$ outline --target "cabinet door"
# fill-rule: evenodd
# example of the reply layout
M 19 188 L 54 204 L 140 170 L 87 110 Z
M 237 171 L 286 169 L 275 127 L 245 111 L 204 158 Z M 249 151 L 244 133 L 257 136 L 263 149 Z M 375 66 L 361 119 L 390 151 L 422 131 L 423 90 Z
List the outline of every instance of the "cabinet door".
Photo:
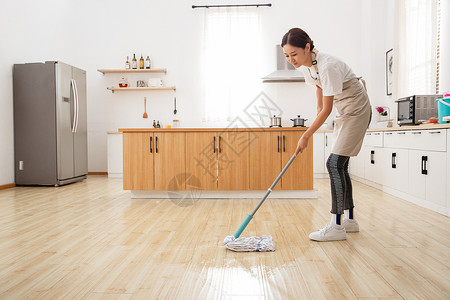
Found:
M 281 185 L 283 190 L 313 190 L 313 148 L 312 150 L 313 142 L 313 137 L 311 137 L 308 142 L 308 146 L 302 153 L 298 154 L 296 158 L 281 179 Z M 297 144 L 304 131 L 296 132 L 292 131 L 290 132 L 282 132 L 282 169 L 291 158 L 297 148 Z
M 250 144 L 250 190 L 267 190 L 271 185 L 281 171 L 281 133 L 277 131 L 269 131 L 265 132 L 256 132 L 250 133 L 255 135 L 255 139 Z M 274 189 L 280 189 L 280 183 Z
M 409 152 L 407 149 L 403 149 L 385 148 L 383 152 L 382 162 L 382 167 L 383 175 L 380 183 L 394 189 L 407 193 L 408 191 L 409 162 Z
M 315 133 L 314 135 L 313 152 L 313 173 L 316 174 L 321 174 L 326 173 L 325 168 L 325 134 L 323 133 Z
M 424 165 L 422 161 L 422 156 L 426 156 L 426 152 L 411 150 L 409 152 L 409 171 L 410 169 L 409 178 L 409 187 L 408 189 L 410 194 L 417 198 L 425 199 L 426 195 L 426 175 L 422 173 Z
M 214 132 L 186 132 L 186 174 L 196 182 L 200 182 L 197 184 L 189 184 L 186 186 L 186 190 L 217 190 L 217 166 L 216 135 Z
M 185 133 L 181 132 L 171 132 L 169 133 L 154 133 L 154 163 L 155 165 L 154 170 L 155 190 L 185 190 L 186 180 L 185 161 Z
M 434 152 L 428 151 L 422 153 L 427 156 L 426 167 L 427 172 L 426 179 L 426 197 L 427 201 L 429 201 L 442 207 L 446 207 L 446 181 L 447 171 L 445 167 L 446 165 L 446 152 Z
M 249 132 L 236 132 L 230 131 L 228 132 L 224 132 L 218 133 L 216 137 L 217 141 L 218 161 L 218 190 L 249 190 Z
M 154 174 L 153 170 L 154 166 L 154 160 L 153 153 L 154 149 L 153 144 L 153 133 L 123 133 L 123 186 L 124 190 L 154 190 Z

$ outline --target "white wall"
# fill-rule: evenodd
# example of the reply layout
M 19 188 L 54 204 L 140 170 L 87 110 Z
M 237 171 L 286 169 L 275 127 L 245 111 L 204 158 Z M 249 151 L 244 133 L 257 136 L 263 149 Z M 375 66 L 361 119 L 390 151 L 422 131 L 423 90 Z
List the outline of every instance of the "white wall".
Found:
M 203 9 L 192 9 L 191 4 L 205 4 L 213 1 L 155 0 L 106 1 L 8 0 L 2 2 L 0 17 L 2 40 L 0 57 L 0 185 L 14 182 L 13 121 L 12 100 L 12 64 L 19 63 L 52 60 L 59 60 L 87 70 L 89 172 L 107 171 L 106 145 L 106 130 L 116 130 L 121 127 L 150 126 L 154 118 L 166 125 L 173 119 L 173 96 L 177 97 L 178 118 L 184 126 L 209 126 L 203 123 L 202 83 L 198 79 L 200 73 Z M 391 4 L 389 0 L 299 1 L 287 0 L 272 2 L 272 8 L 261 8 L 264 38 L 262 51 L 264 76 L 276 69 L 274 44 L 279 44 L 283 34 L 292 27 L 300 27 L 308 32 L 319 50 L 335 55 L 349 64 L 357 74 L 363 75 L 367 80 L 372 105 L 386 105 L 393 101 L 385 95 L 384 53 L 393 46 Z M 140 52 L 152 58 L 154 67 L 168 68 L 167 75 L 155 74 L 142 76 L 130 75 L 127 79 L 134 84 L 137 79 L 146 79 L 150 77 L 162 77 L 167 85 L 176 85 L 176 92 L 165 91 L 151 92 L 123 92 L 113 94 L 106 90 L 106 86 L 117 85 L 120 75 L 102 75 L 97 68 L 123 68 L 126 56 L 135 53 L 140 56 Z M 261 89 L 283 109 L 283 125 L 292 125 L 288 119 L 299 114 L 311 121 L 315 115 L 315 90 L 302 83 L 261 84 Z M 148 119 L 142 119 L 144 95 L 148 98 L 147 105 Z M 243 49 L 243 55 L 250 55 L 249 49 Z M 258 0 L 251 3 L 264 3 L 269 2 Z M 243 0 L 232 3 L 250 3 Z

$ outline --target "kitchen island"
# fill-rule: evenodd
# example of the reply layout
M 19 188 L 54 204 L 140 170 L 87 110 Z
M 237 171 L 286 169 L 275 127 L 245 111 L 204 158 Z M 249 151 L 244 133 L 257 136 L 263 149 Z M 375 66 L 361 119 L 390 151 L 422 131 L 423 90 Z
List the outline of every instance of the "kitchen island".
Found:
M 123 128 L 118 130 L 123 134 L 123 189 L 132 191 L 132 197 L 155 198 L 182 198 L 192 196 L 199 198 L 259 198 L 270 186 L 294 153 L 299 139 L 308 127 L 287 127 L 285 128 L 145 128 Z M 313 148 L 309 147 L 298 156 L 277 185 L 271 195 L 272 198 L 317 198 L 317 192 L 313 187 Z M 309 143 L 313 145 L 312 137 Z

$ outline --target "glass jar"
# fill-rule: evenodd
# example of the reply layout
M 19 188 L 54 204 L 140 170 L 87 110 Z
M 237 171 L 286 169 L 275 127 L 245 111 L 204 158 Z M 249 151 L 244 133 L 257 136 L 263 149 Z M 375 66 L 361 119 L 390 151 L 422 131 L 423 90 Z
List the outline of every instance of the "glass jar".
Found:
M 126 78 L 122 77 L 122 78 L 119 82 L 119 87 L 123 88 L 124 87 L 128 87 L 128 82 Z

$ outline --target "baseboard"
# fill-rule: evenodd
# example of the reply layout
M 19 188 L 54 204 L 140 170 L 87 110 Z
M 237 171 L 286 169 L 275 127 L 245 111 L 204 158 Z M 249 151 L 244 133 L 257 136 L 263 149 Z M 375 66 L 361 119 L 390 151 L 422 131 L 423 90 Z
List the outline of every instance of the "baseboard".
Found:
M 16 184 L 14 183 L 10 183 L 12 184 L 0 185 L 0 190 L 2 190 L 10 188 L 16 187 Z
M 88 172 L 88 175 L 108 175 L 108 172 Z
M 193 191 L 157 191 L 135 190 L 131 191 L 131 198 L 138 198 L 179 199 L 220 199 L 227 198 L 225 199 L 234 198 L 254 198 L 258 199 L 267 191 L 261 190 L 229 191 L 203 191 L 199 190 Z M 312 190 L 286 190 L 282 191 L 276 190 L 270 193 L 269 198 L 292 199 L 313 199 L 318 198 L 318 192 L 317 188 Z

